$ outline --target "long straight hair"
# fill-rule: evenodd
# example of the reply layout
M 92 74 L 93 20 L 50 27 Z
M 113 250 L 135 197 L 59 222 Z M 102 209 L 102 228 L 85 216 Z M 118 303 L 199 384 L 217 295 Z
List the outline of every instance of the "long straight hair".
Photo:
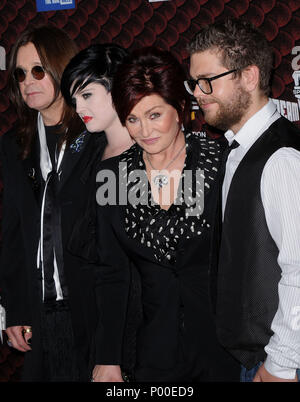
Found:
M 25 159 L 31 151 L 32 144 L 34 139 L 37 134 L 37 117 L 38 111 L 28 107 L 24 101 L 20 91 L 19 84 L 14 78 L 14 74 L 18 52 L 21 47 L 31 43 L 35 46 L 43 67 L 51 79 L 54 89 L 54 95 L 53 104 L 60 95 L 60 82 L 65 67 L 73 56 L 78 52 L 78 48 L 71 38 L 62 30 L 52 25 L 44 25 L 37 27 L 30 27 L 23 32 L 13 47 L 11 51 L 8 69 L 8 91 L 9 97 L 16 110 L 18 118 L 17 127 L 17 138 L 21 153 L 21 158 Z M 60 145 L 65 141 L 69 144 L 83 130 L 84 126 L 74 110 L 64 102 L 62 115 L 60 120 L 62 137 L 61 135 Z

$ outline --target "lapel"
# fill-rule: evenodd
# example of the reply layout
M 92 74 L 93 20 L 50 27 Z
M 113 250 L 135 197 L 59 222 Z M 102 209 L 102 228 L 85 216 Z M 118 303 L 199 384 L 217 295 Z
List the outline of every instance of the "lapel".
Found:
M 39 163 L 39 142 L 37 136 L 36 136 L 30 153 L 26 159 L 22 160 L 22 165 L 26 179 L 26 181 L 30 188 L 29 194 L 31 194 L 34 200 L 33 204 L 38 209 L 38 202 L 39 196 L 41 189 L 42 184 L 41 180 L 42 180 L 40 172 Z
M 72 172 L 84 153 L 84 151 L 90 139 L 91 135 L 88 131 L 84 131 L 68 146 L 65 149 L 63 158 L 61 164 L 60 170 L 61 172 L 59 186 L 60 191 L 70 176 Z

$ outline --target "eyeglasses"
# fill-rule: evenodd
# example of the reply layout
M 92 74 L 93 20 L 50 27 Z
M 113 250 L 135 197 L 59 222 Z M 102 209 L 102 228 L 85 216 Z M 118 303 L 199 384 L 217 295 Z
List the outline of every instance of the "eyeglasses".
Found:
M 34 79 L 38 80 L 42 80 L 45 76 L 45 71 L 43 67 L 38 65 L 33 67 L 32 66 L 31 73 Z M 14 72 L 14 76 L 17 82 L 21 83 L 22 82 L 25 80 L 27 72 L 25 71 L 21 68 L 16 68 Z
M 183 81 L 186 89 L 189 94 L 193 95 L 195 90 L 196 84 L 204 94 L 210 94 L 214 91 L 211 84 L 211 80 L 212 81 L 237 71 L 237 69 L 232 69 L 234 70 L 227 71 L 221 74 L 208 78 L 200 78 L 196 80 L 191 79 Z

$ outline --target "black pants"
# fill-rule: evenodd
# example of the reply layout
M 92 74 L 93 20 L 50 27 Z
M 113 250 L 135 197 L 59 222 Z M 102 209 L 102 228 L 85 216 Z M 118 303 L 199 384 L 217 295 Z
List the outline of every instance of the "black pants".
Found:
M 74 351 L 74 340 L 71 322 L 70 313 L 67 302 L 63 301 L 57 301 L 59 302 L 44 303 L 42 311 L 41 322 L 41 338 L 42 354 L 43 380 L 45 381 L 60 382 L 79 381 L 79 374 L 78 365 L 76 359 L 76 355 Z
M 198 347 L 194 347 L 187 343 L 184 344 L 182 338 L 178 349 L 177 362 L 171 369 L 165 369 L 153 368 L 140 365 L 135 368 L 134 373 L 134 381 L 139 382 L 190 382 L 194 383 L 207 382 L 239 382 L 240 368 L 240 364 L 236 361 L 224 350 L 218 345 L 216 347 L 208 346 L 200 348 L 201 343 L 200 339 Z M 212 353 L 208 352 L 209 349 Z

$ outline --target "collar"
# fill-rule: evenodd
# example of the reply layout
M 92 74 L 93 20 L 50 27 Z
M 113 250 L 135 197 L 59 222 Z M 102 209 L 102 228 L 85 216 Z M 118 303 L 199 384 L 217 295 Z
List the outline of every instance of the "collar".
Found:
M 40 146 L 40 166 L 42 175 L 44 180 L 46 181 L 48 175 L 52 170 L 53 169 L 51 160 L 47 144 L 45 127 L 43 121 L 41 113 L 39 111 L 37 123 L 38 131 Z M 57 159 L 56 164 L 56 170 L 59 171 L 60 166 L 64 153 L 65 148 L 65 144 L 63 144 L 63 145 Z
M 276 105 L 274 103 L 270 98 L 268 103 L 264 106 L 248 120 L 240 130 L 235 134 L 234 134 L 232 130 L 228 130 L 225 134 L 225 136 L 230 146 L 235 139 L 239 143 L 241 147 L 245 149 L 249 149 L 260 135 L 276 120 L 281 116 L 277 111 Z

